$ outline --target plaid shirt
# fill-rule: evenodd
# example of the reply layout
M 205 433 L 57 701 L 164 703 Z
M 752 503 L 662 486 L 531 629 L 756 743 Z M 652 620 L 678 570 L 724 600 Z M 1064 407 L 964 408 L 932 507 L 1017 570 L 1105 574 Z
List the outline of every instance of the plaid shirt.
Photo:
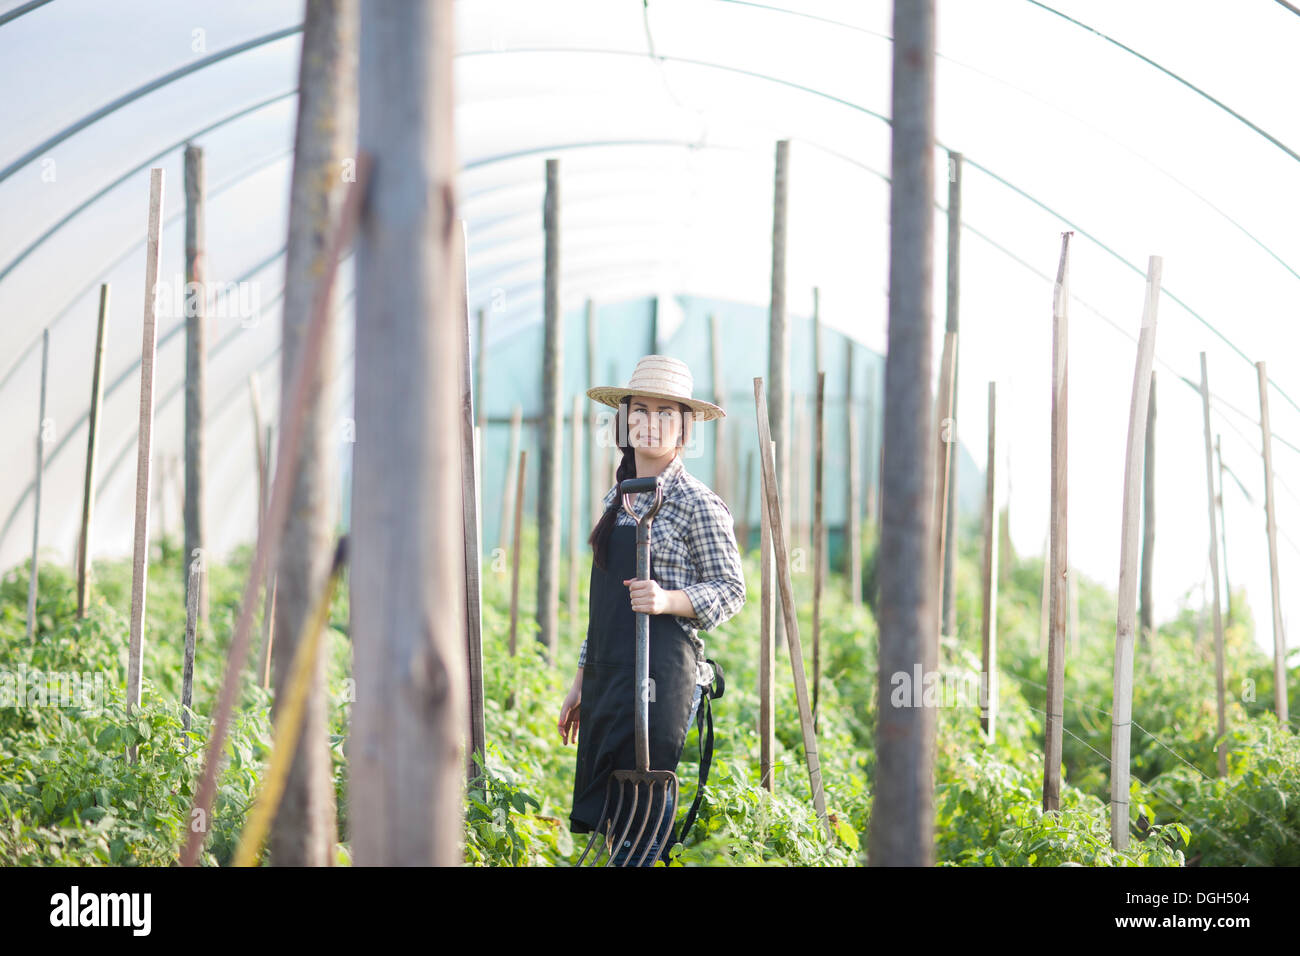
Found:
M 720 497 L 686 470 L 679 454 L 660 474 L 664 500 L 651 525 L 651 578 L 666 590 L 684 590 L 697 614 L 693 619 L 674 615 L 702 656 L 703 642 L 696 632 L 713 630 L 736 614 L 746 601 L 746 588 L 730 510 Z M 639 512 L 650 505 L 649 492 L 635 495 L 632 502 Z M 635 527 L 636 519 L 620 508 L 615 523 Z M 618 488 L 614 485 L 604 497 L 605 510 L 612 504 Z M 585 666 L 587 643 L 584 639 L 577 666 Z

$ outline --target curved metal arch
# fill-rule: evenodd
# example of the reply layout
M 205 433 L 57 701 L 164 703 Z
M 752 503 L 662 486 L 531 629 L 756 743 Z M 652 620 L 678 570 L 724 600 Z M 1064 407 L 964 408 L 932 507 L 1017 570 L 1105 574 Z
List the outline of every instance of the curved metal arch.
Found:
M 41 155 L 87 127 L 135 101 L 162 87 L 231 57 L 301 32 L 304 27 L 297 25 L 257 37 L 213 54 L 154 79 L 89 113 L 36 146 L 0 170 L 0 183 Z
M 28 0 L 30 1 L 7 12 L 0 15 L 0 27 L 50 2 L 50 0 Z

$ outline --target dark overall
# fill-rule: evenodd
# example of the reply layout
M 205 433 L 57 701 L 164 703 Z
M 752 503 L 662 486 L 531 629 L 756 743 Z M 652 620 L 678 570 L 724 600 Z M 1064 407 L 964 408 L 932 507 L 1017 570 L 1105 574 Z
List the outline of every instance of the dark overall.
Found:
M 616 769 L 636 769 L 634 744 L 635 648 L 635 616 L 624 580 L 636 577 L 635 527 L 615 524 L 610 534 L 605 571 L 592 565 L 590 589 L 588 640 L 580 703 L 580 727 L 571 822 L 571 831 L 586 834 L 599 825 L 610 772 Z M 683 750 L 697 677 L 696 649 L 681 626 L 668 614 L 649 615 L 650 635 L 649 770 L 676 770 Z M 656 836 L 652 819 L 640 844 L 632 850 L 637 856 Z M 669 821 L 657 836 L 661 855 L 666 858 Z M 605 811 L 612 814 L 613 802 Z

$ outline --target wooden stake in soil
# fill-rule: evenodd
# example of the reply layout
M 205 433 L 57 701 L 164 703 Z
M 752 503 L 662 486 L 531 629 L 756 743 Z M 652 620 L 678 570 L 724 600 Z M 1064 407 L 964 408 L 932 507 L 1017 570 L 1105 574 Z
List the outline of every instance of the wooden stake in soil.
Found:
M 1053 349 L 1051 451 L 1051 579 L 1045 731 L 1045 757 L 1043 795 L 1043 811 L 1059 809 L 1063 731 L 1064 662 L 1068 588 L 1067 511 L 1067 450 L 1069 243 L 1072 232 L 1064 232 L 1053 301 Z
M 768 379 L 771 395 L 771 438 L 776 442 L 777 466 L 776 472 L 780 486 L 788 491 L 790 484 L 789 460 L 791 444 L 788 433 L 790 335 L 786 304 L 786 275 L 789 166 L 789 140 L 779 140 L 775 151 L 770 311 L 769 316 L 769 360 Z M 778 614 L 775 619 L 775 642 L 780 643 L 784 619 Z
M 1140 591 L 1140 623 L 1139 638 L 1144 645 L 1149 641 L 1154 627 L 1153 567 L 1155 536 L 1155 432 L 1156 410 L 1156 374 L 1154 369 L 1151 374 L 1147 424 L 1145 433 L 1143 519 L 1142 571 Z
M 187 751 L 188 749 L 188 734 L 191 724 L 192 698 L 192 689 L 198 615 L 198 599 L 201 592 L 203 571 L 199 562 L 192 562 L 189 566 L 189 574 L 186 591 L 186 606 L 187 612 L 185 634 L 182 685 L 182 726 L 187 735 Z
M 201 556 L 195 553 L 206 547 L 205 496 L 204 484 L 206 454 L 204 428 L 206 416 L 206 238 L 206 181 L 204 151 L 200 148 L 188 143 L 184 155 L 184 180 L 186 204 L 185 252 L 186 304 L 185 454 L 184 565 Z M 199 607 L 200 621 L 206 624 L 209 618 L 207 593 L 200 592 Z M 188 570 L 183 575 L 183 582 L 188 583 Z
M 1157 314 L 1162 271 L 1162 257 L 1150 256 L 1135 371 L 1131 396 L 1125 467 L 1119 589 L 1113 680 L 1111 751 L 1111 844 L 1118 850 L 1126 849 L 1129 842 L 1129 796 L 1133 671 L 1139 562 L 1140 496 L 1152 365 L 1154 360 Z
M 1216 684 L 1217 714 L 1218 724 L 1217 770 L 1220 777 L 1227 776 L 1226 753 L 1226 695 L 1225 691 L 1223 623 L 1221 614 L 1217 525 L 1215 511 L 1215 495 L 1207 365 L 1205 352 L 1201 352 L 1200 356 L 1203 417 L 1210 540 L 1210 559 L 1213 594 L 1213 618 L 1215 638 Z
M 513 531 L 509 652 L 512 657 L 516 654 L 517 648 L 518 599 L 519 585 L 519 571 L 526 472 L 527 450 L 523 449 L 519 454 L 516 480 Z
M 544 274 L 544 347 L 542 377 L 542 418 L 540 426 L 540 460 L 538 486 L 538 556 L 537 601 L 538 640 L 546 646 L 549 662 L 554 664 L 558 626 L 562 440 L 562 418 L 561 395 L 564 323 L 560 311 L 559 160 L 546 160 L 546 185 L 544 207 L 545 251 Z
M 29 582 L 26 627 L 26 638 L 30 641 L 34 634 L 35 614 L 38 580 L 38 554 L 40 513 L 44 455 L 44 445 L 49 339 L 49 331 L 47 327 L 42 334 L 42 357 L 36 442 L 34 511 L 33 524 L 32 554 L 29 572 Z
M 1218 475 L 1218 492 L 1216 496 L 1216 508 L 1220 525 L 1222 550 L 1222 560 L 1224 580 L 1225 612 L 1225 627 L 1230 627 L 1232 623 L 1232 594 L 1229 573 L 1229 565 L 1226 541 L 1226 519 L 1224 495 L 1224 473 L 1220 445 L 1220 436 L 1216 433 L 1214 446 Z
M 827 816 L 820 767 L 804 668 L 781 508 L 780 493 L 772 461 L 765 458 L 764 469 L 766 484 L 764 503 L 772 533 L 773 545 L 776 557 L 778 584 L 802 733 L 809 773 L 810 787 L 816 811 L 829 839 L 833 839 L 833 833 Z M 755 377 L 754 384 L 760 447 L 770 445 L 771 441 L 767 417 L 767 406 L 762 377 Z
M 955 578 L 958 495 L 957 425 L 959 356 L 956 339 L 954 339 L 950 415 L 952 422 L 950 438 L 951 452 L 948 456 L 948 469 L 945 479 L 945 510 L 943 562 L 941 573 L 941 634 L 956 634 L 956 599 Z M 946 331 L 954 335 L 958 332 L 961 222 L 961 195 L 963 160 L 962 153 L 949 151 L 948 158 L 947 264 Z
M 78 619 L 84 619 L 86 615 L 91 564 L 89 556 L 91 526 L 94 501 L 94 487 L 98 441 L 99 419 L 103 396 L 103 371 L 109 301 L 109 284 L 100 284 L 99 314 L 93 370 L 91 403 L 88 424 L 88 439 L 81 525 L 79 539 L 77 563 Z
M 943 606 L 943 576 L 946 563 L 948 512 L 950 506 L 948 482 L 950 460 L 954 453 L 953 410 L 957 333 L 950 330 L 945 335 L 939 378 L 939 388 L 936 403 L 936 429 L 937 445 L 935 518 L 937 569 L 940 578 L 937 593 L 940 610 Z M 936 629 L 935 638 L 937 652 L 941 629 Z
M 775 580 L 775 564 L 768 510 L 760 504 L 760 553 L 761 587 L 759 691 L 760 782 L 770 792 L 775 794 L 774 767 L 774 680 L 775 658 L 774 624 L 776 591 Z M 762 502 L 767 500 L 768 468 L 764 466 L 760 472 Z M 775 468 L 775 443 L 770 441 L 766 443 L 767 453 Z
M 814 441 L 814 470 L 813 537 L 814 559 L 813 600 L 813 701 L 814 731 L 818 725 L 820 683 L 821 679 L 820 634 L 821 608 L 821 597 L 826 558 L 825 549 L 825 531 L 823 519 L 824 406 L 825 388 L 825 372 L 818 371 L 817 384 Z
M 984 511 L 983 594 L 981 622 L 982 675 L 981 690 L 983 695 L 981 725 L 986 741 L 991 744 L 995 741 L 999 699 L 997 637 L 997 618 L 999 543 L 998 513 L 996 506 L 996 383 L 990 380 L 988 392 L 988 434 L 986 464 L 986 490 Z
M 162 168 L 152 168 L 150 172 L 150 190 L 145 262 L 145 282 L 140 385 L 139 419 L 134 527 L 132 593 L 126 703 L 128 715 L 141 704 L 144 626 L 147 580 L 150 472 L 152 461 L 152 434 L 154 403 L 154 365 L 156 350 L 157 287 L 160 262 L 160 238 L 164 180 Z M 135 763 L 137 749 L 132 745 L 127 752 L 129 762 Z
M 1285 656 L 1286 658 L 1285 628 L 1281 613 L 1277 540 L 1277 530 L 1271 449 L 1271 430 L 1269 419 L 1267 387 L 1268 380 L 1264 361 L 1256 362 L 1260 398 L 1263 464 L 1265 476 L 1266 520 L 1269 553 L 1274 639 L 1274 670 L 1275 712 L 1280 726 L 1289 722 Z

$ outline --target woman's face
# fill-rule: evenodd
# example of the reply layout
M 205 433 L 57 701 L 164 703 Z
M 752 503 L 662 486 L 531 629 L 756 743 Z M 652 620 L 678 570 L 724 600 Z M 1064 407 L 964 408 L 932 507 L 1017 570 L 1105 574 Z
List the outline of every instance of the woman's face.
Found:
M 676 453 L 683 427 L 683 418 L 680 406 L 673 400 L 634 395 L 628 401 L 628 442 L 644 456 L 651 458 L 670 457 Z

